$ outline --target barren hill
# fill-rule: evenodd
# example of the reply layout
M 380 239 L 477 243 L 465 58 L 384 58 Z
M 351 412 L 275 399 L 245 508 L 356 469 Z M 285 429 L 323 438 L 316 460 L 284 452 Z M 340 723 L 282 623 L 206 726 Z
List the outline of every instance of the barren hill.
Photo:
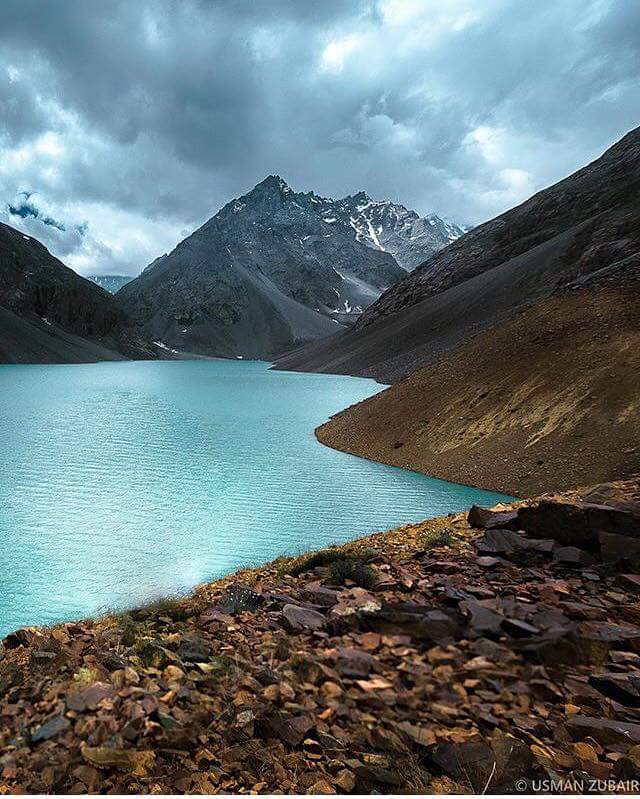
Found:
M 320 441 L 353 453 L 445 478 L 519 495 L 620 478 L 640 469 L 640 209 L 640 129 L 636 129 L 607 151 L 600 159 L 515 209 L 463 236 L 383 295 L 359 320 L 355 328 L 318 345 L 298 350 L 277 362 L 283 368 L 371 375 L 387 383 L 407 379 L 361 405 L 344 411 L 318 430 Z
M 562 490 L 590 481 L 601 482 L 640 472 L 640 268 L 625 281 L 569 290 L 541 301 L 505 323 L 481 334 L 378 395 L 344 411 L 316 431 L 321 442 L 355 454 L 448 479 L 521 496 L 556 489 Z

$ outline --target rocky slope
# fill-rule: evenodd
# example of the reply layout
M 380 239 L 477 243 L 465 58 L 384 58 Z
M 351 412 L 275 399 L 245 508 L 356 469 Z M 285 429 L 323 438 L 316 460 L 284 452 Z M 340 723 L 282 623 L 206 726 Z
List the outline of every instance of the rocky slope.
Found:
M 234 200 L 168 255 L 156 259 L 141 275 L 118 292 L 118 299 L 137 319 L 149 337 L 173 349 L 195 353 L 267 358 L 300 342 L 324 338 L 335 333 L 339 325 L 350 325 L 384 290 L 404 276 L 406 270 L 461 233 L 461 229 L 433 215 L 425 219 L 397 204 L 371 201 L 364 193 L 336 200 L 293 191 L 279 176 L 269 176 L 243 197 Z
M 107 292 L 75 273 L 50 254 L 40 242 L 7 225 L 0 224 L 0 363 L 58 363 L 154 357 L 153 348 L 145 344 L 134 330 L 126 315 Z
M 149 337 L 175 349 L 203 354 L 265 358 L 292 346 L 296 342 L 325 337 L 335 332 L 337 324 L 357 313 L 404 273 L 391 255 L 359 244 L 354 237 L 324 219 L 316 210 L 315 195 L 295 193 L 278 176 L 270 176 L 245 196 L 231 202 L 168 255 L 158 258 L 137 278 L 118 291 L 117 299 L 137 320 Z
M 362 456 L 452 480 L 522 496 L 591 482 L 615 479 L 640 471 L 640 261 L 636 260 L 635 276 L 630 268 L 625 281 L 619 272 L 555 295 L 528 308 L 504 324 L 484 332 L 385 391 L 340 413 L 316 431 L 321 442 Z
M 95 283 L 114 295 L 120 288 L 121 288 L 133 279 L 131 275 L 88 275 L 87 279 Z
M 517 793 L 548 792 L 540 780 L 563 780 L 571 793 L 597 792 L 635 793 L 640 775 L 640 573 L 640 482 L 606 485 L 569 497 L 551 497 L 494 512 L 480 509 L 403 528 L 308 556 L 288 558 L 201 587 L 191 598 L 163 602 L 126 614 L 12 633 L 4 639 L 0 670 L 0 777 L 3 793 Z
M 421 265 L 388 291 L 362 314 L 355 327 L 325 342 L 303 349 L 280 362 L 282 368 L 372 375 L 386 382 L 394 382 L 461 344 L 477 332 L 500 324 L 524 307 L 549 296 L 573 282 L 635 257 L 640 250 L 640 230 L 636 224 L 640 210 L 640 129 L 635 129 L 608 150 L 601 158 L 505 214 L 470 231 Z
M 403 268 L 409 271 L 465 233 L 469 229 L 443 219 L 432 213 L 423 218 L 415 212 L 395 202 L 372 200 L 364 191 L 338 200 L 317 197 L 317 207 L 324 217 L 342 225 L 347 231 L 352 230 L 356 240 L 372 248 L 390 253 Z
M 634 222 L 639 209 L 640 169 L 640 128 L 636 128 L 608 150 L 597 160 L 551 187 L 538 193 L 519 206 L 471 231 L 466 237 L 428 261 L 397 285 L 391 288 L 359 321 L 362 328 L 385 316 L 415 305 L 423 300 L 508 263 L 516 263 L 518 269 L 529 271 L 534 267 L 525 256 L 542 251 L 544 258 L 552 262 L 553 270 L 540 276 L 545 280 L 539 288 L 549 290 L 614 263 L 638 251 L 640 235 Z

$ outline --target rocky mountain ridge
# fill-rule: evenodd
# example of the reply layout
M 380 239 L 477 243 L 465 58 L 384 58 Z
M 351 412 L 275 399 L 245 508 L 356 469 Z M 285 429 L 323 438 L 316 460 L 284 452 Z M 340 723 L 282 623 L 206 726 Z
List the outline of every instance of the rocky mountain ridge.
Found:
M 295 343 L 329 336 L 342 322 L 350 322 L 385 289 L 405 273 L 390 254 L 359 243 L 350 227 L 348 232 L 316 210 L 319 200 L 311 193 L 295 193 L 279 176 L 269 176 L 243 197 L 230 201 L 212 218 L 168 254 L 153 261 L 140 276 L 121 289 L 116 296 L 126 310 L 132 314 L 148 337 L 178 351 L 202 354 L 265 358 L 291 347 Z
M 116 275 L 108 274 L 106 275 L 98 274 L 87 275 L 86 278 L 100 286 L 112 294 L 114 294 L 121 288 L 133 279 L 133 277 L 129 275 Z
M 562 285 L 634 253 L 640 248 L 633 215 L 637 208 L 636 200 L 640 189 L 640 128 L 635 128 L 611 147 L 599 158 L 556 184 L 537 193 L 520 205 L 472 230 L 465 238 L 428 260 L 385 293 L 358 321 L 361 329 L 385 316 L 399 312 L 508 262 L 520 261 L 525 269 L 525 255 L 554 242 L 554 247 L 564 245 L 558 237 L 571 235 L 571 246 L 565 248 L 561 262 L 557 264 L 551 288 Z
M 352 229 L 356 240 L 381 251 L 389 252 L 404 269 L 410 271 L 434 254 L 467 232 L 470 228 L 453 223 L 432 213 L 423 218 L 403 205 L 386 200 L 380 201 L 372 200 L 364 191 L 337 200 L 314 196 L 317 209 L 326 220 Z
M 521 205 L 476 228 L 446 247 L 390 288 L 360 316 L 353 328 L 327 341 L 302 349 L 279 362 L 282 367 L 373 376 L 385 382 L 394 382 L 458 347 L 480 332 L 501 324 L 527 307 L 579 282 L 587 286 L 590 276 L 611 268 L 614 281 L 631 269 L 640 251 L 640 233 L 636 222 L 640 208 L 640 128 L 634 129 L 604 153 L 602 157 L 551 187 L 541 191 Z

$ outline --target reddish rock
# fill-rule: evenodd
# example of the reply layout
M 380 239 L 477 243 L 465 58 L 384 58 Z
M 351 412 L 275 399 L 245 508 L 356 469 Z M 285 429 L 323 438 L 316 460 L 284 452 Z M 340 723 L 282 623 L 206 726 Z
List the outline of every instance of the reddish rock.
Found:
M 281 616 L 282 625 L 290 632 L 295 633 L 306 631 L 320 630 L 324 626 L 325 620 L 324 616 L 317 611 L 290 604 L 286 604 L 283 608 Z
M 564 564 L 576 566 L 591 566 L 597 562 L 595 557 L 588 552 L 575 546 L 556 547 L 553 551 L 553 559 Z
M 67 695 L 66 704 L 69 709 L 80 713 L 86 709 L 95 710 L 103 699 L 108 698 L 113 698 L 116 694 L 115 688 L 109 683 L 96 682 L 92 685 L 79 692 Z
M 600 553 L 603 561 L 607 561 L 623 559 L 631 559 L 636 560 L 640 559 L 640 538 L 636 538 L 625 535 L 601 531 L 598 535 L 600 546 Z
M 371 631 L 389 635 L 406 635 L 413 639 L 435 643 L 445 643 L 461 638 L 462 630 L 456 615 L 430 606 L 423 606 L 401 603 L 393 605 L 385 605 L 378 612 L 361 614 L 359 621 L 362 626 Z
M 616 580 L 616 584 L 626 591 L 630 591 L 635 594 L 640 594 L 640 575 L 636 574 L 622 574 L 617 576 Z
M 520 528 L 533 537 L 550 537 L 565 545 L 594 549 L 598 547 L 600 533 L 605 532 L 640 538 L 640 517 L 633 510 L 582 502 L 568 502 L 548 500 L 541 500 L 536 505 L 523 507 L 518 510 L 518 521 Z
M 496 527 L 515 530 L 518 529 L 518 516 L 517 511 L 497 511 L 473 505 L 470 510 L 467 517 L 468 524 L 474 528 L 491 529 Z
M 603 746 L 623 744 L 627 746 L 640 743 L 640 724 L 625 722 L 613 719 L 593 717 L 581 715 L 575 715 L 568 718 L 564 725 L 573 740 L 582 740 L 588 736 L 594 739 Z
M 635 672 L 623 673 L 617 673 L 614 672 L 610 673 L 591 675 L 588 682 L 605 695 L 624 705 L 631 707 L 640 707 L 640 673 Z

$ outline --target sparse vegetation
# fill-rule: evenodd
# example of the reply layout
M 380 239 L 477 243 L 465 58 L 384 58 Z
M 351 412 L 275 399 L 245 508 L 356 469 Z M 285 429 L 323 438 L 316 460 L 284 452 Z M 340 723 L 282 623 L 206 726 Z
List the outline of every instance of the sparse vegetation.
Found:
M 335 548 L 321 550 L 292 559 L 286 568 L 286 572 L 292 576 L 296 577 L 305 572 L 310 571 L 316 568 L 329 566 L 336 561 L 344 559 L 347 555 L 342 549 Z
M 377 576 L 374 568 L 364 563 L 359 558 L 347 557 L 340 560 L 336 560 L 329 566 L 329 579 L 332 584 L 340 585 L 344 585 L 348 579 L 358 586 L 369 589 L 373 587 L 377 581 Z
M 124 646 L 132 646 L 135 642 L 139 634 L 139 627 L 129 613 L 122 613 L 114 618 L 116 626 L 120 633 L 120 643 Z
M 367 563 L 378 556 L 377 550 L 371 547 L 367 547 L 356 553 L 344 547 L 335 546 L 286 560 L 278 558 L 278 561 L 283 560 L 282 564 L 278 566 L 280 572 L 296 577 L 303 573 L 317 568 L 330 566 L 334 563 L 348 559 L 355 560 L 361 563 Z
M 82 667 L 73 675 L 73 677 L 71 681 L 72 689 L 76 691 L 80 691 L 97 682 L 100 678 L 100 674 L 96 668 Z
M 452 531 L 448 528 L 437 530 L 430 530 L 425 533 L 422 538 L 421 543 L 425 551 L 429 551 L 436 548 L 450 547 L 453 542 L 453 536 Z
M 171 619 L 173 621 L 183 621 L 193 614 L 193 608 L 185 602 L 185 597 L 181 595 L 168 595 L 150 601 L 144 605 L 131 611 L 130 614 L 135 620 L 142 620 L 148 617 L 163 617 Z
M 226 592 L 221 604 L 224 609 L 227 613 L 234 614 L 243 611 L 253 611 L 257 610 L 261 603 L 261 597 L 249 587 L 244 585 L 239 585 L 235 586 L 231 586 Z

